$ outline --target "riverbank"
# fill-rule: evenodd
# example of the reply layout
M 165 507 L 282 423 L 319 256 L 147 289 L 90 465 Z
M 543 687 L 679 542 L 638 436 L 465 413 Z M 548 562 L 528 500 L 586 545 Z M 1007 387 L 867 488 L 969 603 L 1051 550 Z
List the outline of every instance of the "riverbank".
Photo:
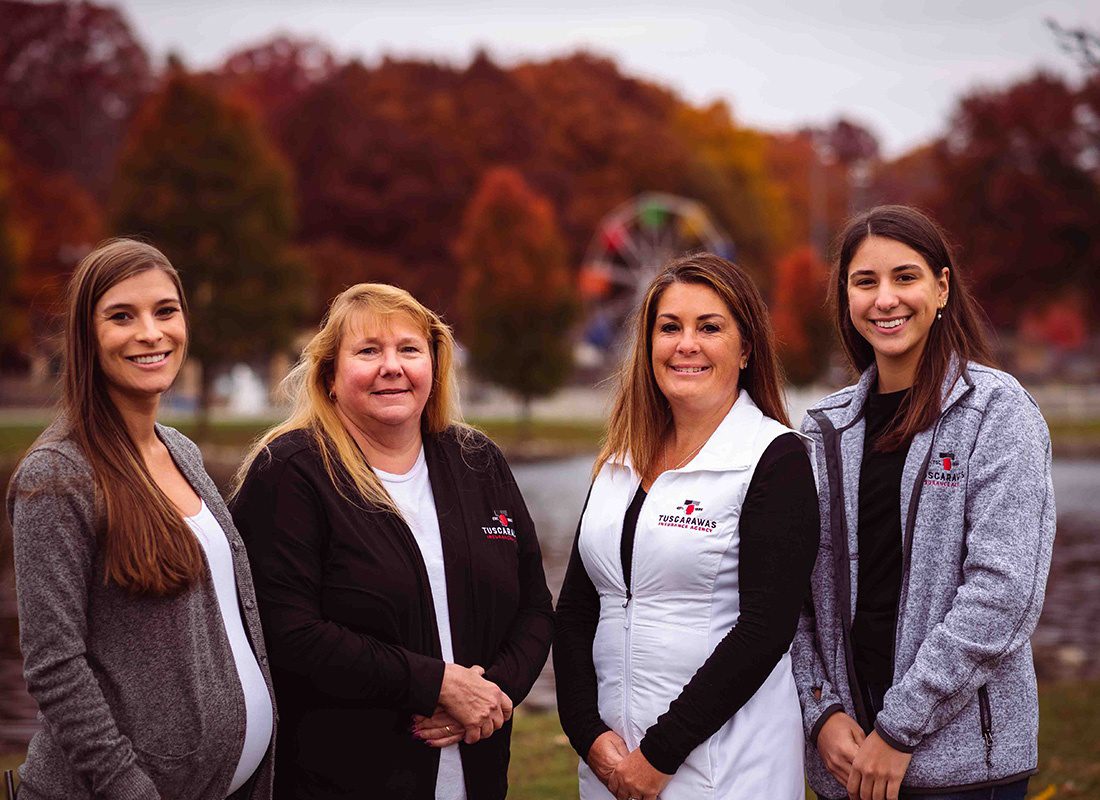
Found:
M 1100 797 L 1100 716 L 1094 712 L 1100 703 L 1100 681 L 1044 684 L 1040 688 L 1041 721 L 1040 732 L 1040 772 L 1032 779 L 1028 796 L 1032 800 L 1073 800 Z M 564 800 L 577 797 L 576 757 L 560 727 L 556 714 L 545 712 L 530 712 L 521 707 L 515 716 L 510 771 L 509 800 Z M 23 754 L 0 755 L 0 769 L 13 768 L 22 761 Z M 813 795 L 807 792 L 807 799 L 812 800 Z

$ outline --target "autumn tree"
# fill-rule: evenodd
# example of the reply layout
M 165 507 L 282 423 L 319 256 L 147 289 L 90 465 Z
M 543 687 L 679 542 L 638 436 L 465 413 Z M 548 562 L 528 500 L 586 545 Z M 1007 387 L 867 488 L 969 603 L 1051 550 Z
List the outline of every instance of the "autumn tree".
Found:
M 831 320 L 826 307 L 828 280 L 828 269 L 812 247 L 807 245 L 796 249 L 781 259 L 776 266 L 771 307 L 773 322 L 781 360 L 789 380 L 796 385 L 808 385 L 821 376 L 827 366 L 834 342 Z
M 1002 89 L 975 91 L 962 99 L 954 112 L 949 132 L 936 148 L 942 191 L 934 210 L 953 235 L 968 275 L 996 325 L 1014 326 L 1022 310 L 1083 291 L 1091 308 L 1100 297 L 1100 228 L 1100 182 L 1096 165 L 1100 163 L 1100 138 L 1093 122 L 1100 117 L 1100 78 L 1092 77 L 1079 88 L 1052 74 L 1039 73 Z
M 211 382 L 219 368 L 232 362 L 266 355 L 287 344 L 303 306 L 302 270 L 287 253 L 293 222 L 289 174 L 247 109 L 229 102 L 177 67 L 162 89 L 140 113 L 126 145 L 113 198 L 114 229 L 119 233 L 145 235 L 179 267 L 190 307 L 190 352 L 202 365 L 200 408 L 209 406 Z
M 565 259 L 565 249 L 550 202 L 533 192 L 518 172 L 509 168 L 495 168 L 486 174 L 465 212 L 461 234 L 454 247 L 462 272 L 461 306 L 463 339 L 469 351 L 471 368 L 479 377 L 510 390 L 522 400 L 524 425 L 529 421 L 531 400 L 551 393 L 564 383 L 572 367 L 572 342 L 569 334 L 577 309 L 573 284 Z
M 25 335 L 26 319 L 25 309 L 18 292 L 20 277 L 19 255 L 17 251 L 15 226 L 11 206 L 10 154 L 5 144 L 0 141 L 0 371 L 4 371 L 15 355 L 14 351 Z
M 120 142 L 129 122 L 151 88 L 152 77 L 149 58 L 117 8 L 86 2 L 23 2 L 19 0 L 0 0 L 0 134 L 7 138 L 12 149 L 47 173 L 72 173 L 84 187 L 101 196 L 107 191 Z

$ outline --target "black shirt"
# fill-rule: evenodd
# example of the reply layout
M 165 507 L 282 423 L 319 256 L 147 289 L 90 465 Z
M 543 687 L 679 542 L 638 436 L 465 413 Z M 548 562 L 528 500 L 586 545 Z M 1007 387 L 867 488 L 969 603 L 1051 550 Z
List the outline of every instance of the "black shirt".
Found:
M 865 422 L 864 450 L 859 482 L 858 525 L 858 573 L 856 612 L 852 630 L 853 662 L 859 681 L 886 689 L 892 684 L 894 636 L 902 570 L 902 540 L 900 494 L 902 473 L 908 449 L 905 445 L 890 453 L 875 450 L 875 443 L 892 422 L 909 390 L 884 394 L 870 394 L 864 410 Z
M 738 571 L 740 610 L 738 621 L 654 725 L 649 728 L 639 747 L 647 759 L 657 770 L 673 775 L 694 748 L 715 733 L 761 686 L 792 641 L 817 552 L 820 525 L 815 484 L 806 448 L 795 434 L 778 436 L 761 456 L 743 502 L 739 525 L 739 558 Z M 558 603 L 554 653 L 559 716 L 574 749 L 584 759 L 596 738 L 610 729 L 599 716 L 592 645 L 599 617 L 600 598 L 582 563 L 576 539 Z M 621 552 L 624 574 L 629 584 L 634 532 L 645 493 L 640 487 L 624 516 Z

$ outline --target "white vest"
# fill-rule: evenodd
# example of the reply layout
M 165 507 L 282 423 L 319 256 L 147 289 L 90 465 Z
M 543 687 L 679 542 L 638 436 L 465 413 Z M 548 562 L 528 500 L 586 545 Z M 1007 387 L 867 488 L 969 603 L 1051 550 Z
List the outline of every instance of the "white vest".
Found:
M 620 554 L 623 517 L 641 481 L 629 462 L 604 465 L 595 480 L 580 527 L 579 552 L 586 570 L 600 596 L 600 617 L 593 644 L 600 717 L 633 749 L 738 620 L 739 516 L 757 461 L 775 438 L 791 430 L 763 415 L 743 389 L 733 407 L 696 457 L 686 467 L 661 474 L 649 490 L 638 519 L 633 551 L 631 599 L 628 604 Z M 803 725 L 788 653 L 784 655 L 759 690 L 726 724 L 690 754 L 660 796 L 663 800 L 803 800 Z M 579 769 L 581 800 L 606 800 L 612 796 L 582 760 Z

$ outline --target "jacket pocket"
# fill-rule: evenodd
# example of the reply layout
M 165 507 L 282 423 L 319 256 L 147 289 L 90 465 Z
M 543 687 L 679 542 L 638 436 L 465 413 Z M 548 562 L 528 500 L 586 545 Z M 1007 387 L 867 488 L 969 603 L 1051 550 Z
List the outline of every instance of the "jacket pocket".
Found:
M 978 691 L 980 726 L 982 735 L 985 745 L 985 761 L 987 769 L 992 770 L 993 731 L 992 716 L 987 685 L 983 685 Z

